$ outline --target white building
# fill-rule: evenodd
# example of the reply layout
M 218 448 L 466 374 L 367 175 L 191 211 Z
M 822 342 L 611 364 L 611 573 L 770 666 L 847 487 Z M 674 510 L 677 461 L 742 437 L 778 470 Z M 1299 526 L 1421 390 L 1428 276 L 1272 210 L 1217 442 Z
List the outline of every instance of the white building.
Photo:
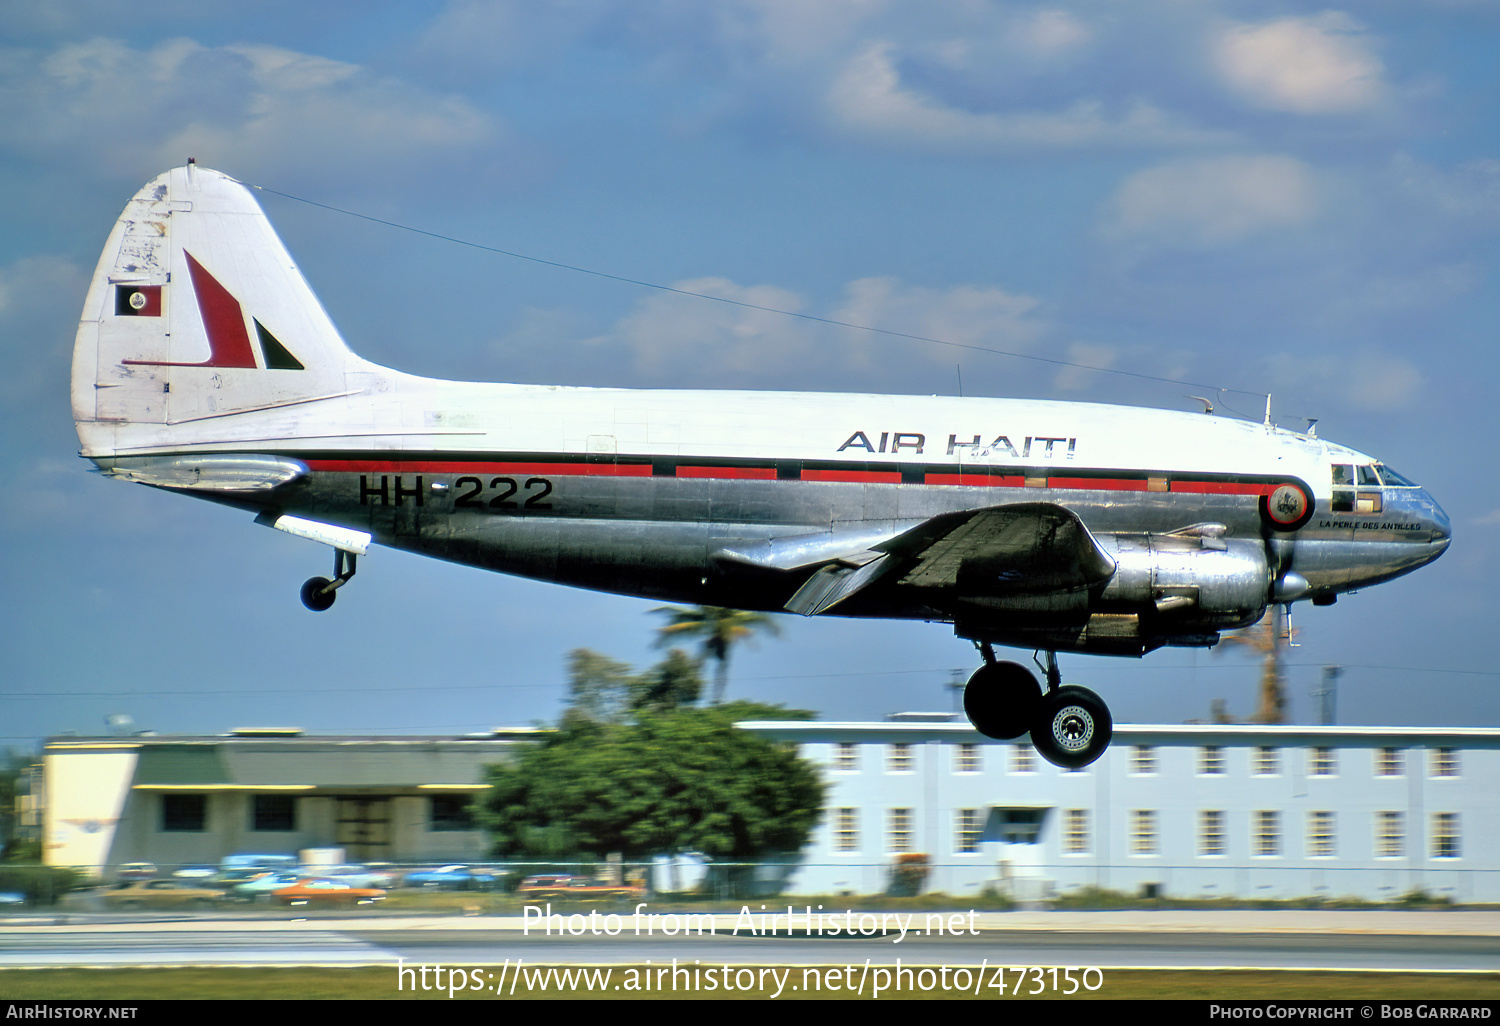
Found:
M 740 725 L 768 739 L 797 743 L 802 755 L 821 766 L 829 788 L 825 815 L 785 888 L 792 894 L 878 893 L 888 888 L 892 866 L 899 854 L 925 854 L 930 870 L 923 889 L 964 897 L 992 888 L 1026 900 L 1088 887 L 1186 897 L 1394 899 L 1416 890 L 1462 902 L 1500 902 L 1500 730 L 1230 725 L 1118 726 L 1106 756 L 1082 771 L 1064 771 L 1037 757 L 1029 743 L 992 742 L 957 722 L 836 723 L 812 721 L 764 721 Z

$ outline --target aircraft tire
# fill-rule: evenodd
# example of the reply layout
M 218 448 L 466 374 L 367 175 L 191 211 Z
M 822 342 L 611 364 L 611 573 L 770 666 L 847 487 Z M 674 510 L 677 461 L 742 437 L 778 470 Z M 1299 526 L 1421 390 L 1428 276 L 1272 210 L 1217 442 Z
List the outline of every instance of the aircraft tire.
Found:
M 319 612 L 328 610 L 334 603 L 336 592 L 322 592 L 331 583 L 327 578 L 315 577 L 306 581 L 301 587 L 301 602 L 310 610 Z
M 971 724 L 979 733 L 996 740 L 1012 740 L 1026 733 L 1036 718 L 1038 705 L 1042 699 L 1041 688 L 1034 675 L 1023 666 L 1012 662 L 997 662 L 980 667 L 970 678 L 964 689 L 964 710 Z
M 1104 753 L 1112 737 L 1112 719 L 1106 704 L 1093 692 L 1085 688 L 1070 685 L 1058 688 L 1041 699 L 1031 731 L 1033 745 L 1043 758 L 1055 765 L 1068 769 L 1079 769 L 1092 763 Z

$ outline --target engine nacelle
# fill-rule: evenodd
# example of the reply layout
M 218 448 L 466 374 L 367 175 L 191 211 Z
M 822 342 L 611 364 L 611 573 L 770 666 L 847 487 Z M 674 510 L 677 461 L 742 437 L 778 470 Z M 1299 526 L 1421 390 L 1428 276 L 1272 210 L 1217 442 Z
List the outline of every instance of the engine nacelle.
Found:
M 1095 536 L 1101 547 L 1116 561 L 1116 571 L 1099 596 L 1101 603 L 1152 604 L 1162 615 L 1207 616 L 1228 621 L 1258 620 L 1266 607 L 1273 578 L 1262 541 L 1190 535 L 1100 534 Z

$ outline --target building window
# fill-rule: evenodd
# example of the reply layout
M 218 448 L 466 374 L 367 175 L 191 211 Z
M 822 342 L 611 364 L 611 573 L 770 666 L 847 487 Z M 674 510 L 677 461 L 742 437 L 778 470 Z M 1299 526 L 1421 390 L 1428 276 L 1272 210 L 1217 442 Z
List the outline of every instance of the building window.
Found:
M 1131 773 L 1137 775 L 1154 775 L 1157 771 L 1156 750 L 1154 746 L 1138 745 L 1132 748 Z
M 1064 853 L 1070 855 L 1086 855 L 1089 851 L 1089 815 L 1087 809 L 1071 809 L 1066 811 L 1064 826 Z
M 1137 856 L 1149 856 L 1158 854 L 1157 814 L 1155 810 L 1134 810 L 1132 814 L 1131 847 L 1131 854 Z
M 1223 856 L 1225 852 L 1225 837 L 1224 833 L 1225 815 L 1221 810 L 1205 810 L 1200 812 L 1199 823 L 1199 856 Z
M 429 818 L 429 830 L 434 832 L 469 831 L 476 829 L 470 809 L 470 797 L 463 795 L 435 795 L 430 797 Z
M 260 832 L 291 832 L 296 830 L 295 812 L 296 808 L 296 797 L 287 795 L 253 795 L 252 800 L 252 830 Z
M 1336 854 L 1336 828 L 1335 813 L 1331 811 L 1311 811 L 1308 815 L 1308 858 L 1333 858 Z
M 1279 812 L 1274 810 L 1262 810 L 1254 812 L 1254 855 L 1264 857 L 1280 856 L 1280 829 Z
M 1027 774 L 1036 772 L 1035 754 L 1033 748 L 1027 744 L 1017 744 L 1012 746 L 1012 773 L 1021 774 Z
M 1310 761 L 1309 770 L 1311 776 L 1334 776 L 1337 772 L 1337 761 L 1335 749 L 1329 747 L 1316 747 L 1310 750 Z
M 1431 777 L 1459 777 L 1459 759 L 1458 750 L 1451 748 L 1439 748 L 1431 751 Z
M 980 745 L 976 743 L 962 743 L 957 746 L 955 753 L 955 763 L 954 772 L 959 773 L 979 773 L 982 769 L 982 750 Z
M 1400 811 L 1381 811 L 1376 813 L 1376 857 L 1387 858 L 1396 858 L 1404 856 L 1404 814 Z
M 1257 746 L 1254 751 L 1253 767 L 1255 775 L 1265 776 L 1279 774 L 1279 749 L 1268 746 Z
M 1381 748 L 1376 751 L 1376 775 L 1383 777 L 1399 777 L 1403 775 L 1403 751 L 1395 748 Z
M 161 831 L 166 832 L 203 832 L 206 828 L 206 814 L 207 796 L 200 794 L 162 794 L 162 822 Z
M 955 852 L 961 854 L 979 853 L 983 824 L 980 810 L 974 809 L 956 809 L 956 831 Z
M 1225 772 L 1224 767 L 1223 749 L 1219 746 L 1206 746 L 1200 749 L 1199 770 L 1200 774 L 1209 775 L 1221 775 Z
M 855 852 L 859 851 L 858 821 L 859 809 L 846 807 L 837 809 L 835 816 L 835 829 L 834 846 L 836 852 Z
M 834 769 L 838 772 L 850 773 L 857 772 L 859 768 L 858 757 L 858 746 L 854 743 L 841 742 L 835 745 L 835 754 Z
M 889 851 L 895 853 L 911 852 L 912 848 L 911 826 L 912 818 L 912 810 L 908 808 L 894 808 L 889 810 Z
M 1461 857 L 1460 819 L 1458 813 L 1444 812 L 1433 814 L 1432 857 L 1443 859 L 1456 859 Z
M 888 759 L 888 773 L 909 773 L 913 772 L 914 760 L 911 743 L 896 743 L 889 746 Z

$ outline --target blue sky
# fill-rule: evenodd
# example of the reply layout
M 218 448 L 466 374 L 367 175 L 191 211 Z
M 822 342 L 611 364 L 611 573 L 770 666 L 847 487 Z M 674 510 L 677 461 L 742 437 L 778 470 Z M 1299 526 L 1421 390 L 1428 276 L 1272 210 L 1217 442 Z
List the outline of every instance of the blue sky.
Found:
M 971 345 L 1274 395 L 1274 417 L 1374 454 L 1432 490 L 1454 520 L 1455 544 L 1438 564 L 1325 609 L 1297 608 L 1291 715 L 1309 722 L 1320 665 L 1342 663 L 1341 722 L 1500 724 L 1495 634 L 1500 498 L 1495 487 L 1496 237 L 1500 224 L 1500 9 L 1486 2 L 1368 2 L 1350 6 L 1149 0 L 1128 4 L 775 0 L 245 4 L 199 0 L 128 9 L 107 0 L 63 0 L 8 12 L 0 49 L 0 180 L 9 199 L 0 238 L 5 495 L 0 501 L 8 622 L 0 637 L 0 744 L 19 745 L 58 731 L 98 732 L 112 712 L 159 731 L 215 732 L 244 725 L 294 725 L 317 731 L 462 732 L 555 717 L 568 650 L 584 645 L 638 665 L 652 661 L 653 603 L 562 589 L 376 549 L 329 614 L 306 613 L 295 589 L 332 560 L 321 547 L 256 527 L 245 515 L 98 478 L 79 460 L 67 402 L 68 355 L 87 280 L 112 221 L 141 183 L 188 158 L 276 191 L 528 255 L 740 300 Z M 964 392 L 1191 408 L 1200 389 L 896 339 L 671 295 L 469 249 L 267 194 L 263 205 L 354 349 L 401 370 L 452 378 L 624 386 L 739 387 L 941 393 Z M 731 694 L 812 707 L 835 719 L 952 706 L 947 681 L 976 657 L 942 625 L 800 621 L 735 658 Z M 1246 655 L 1162 651 L 1139 661 L 1064 657 L 1065 677 L 1098 689 L 1123 721 L 1203 719 L 1217 696 L 1241 716 L 1253 712 L 1256 667 Z M 1219 412 L 1261 416 L 1261 399 L 1225 391 Z

